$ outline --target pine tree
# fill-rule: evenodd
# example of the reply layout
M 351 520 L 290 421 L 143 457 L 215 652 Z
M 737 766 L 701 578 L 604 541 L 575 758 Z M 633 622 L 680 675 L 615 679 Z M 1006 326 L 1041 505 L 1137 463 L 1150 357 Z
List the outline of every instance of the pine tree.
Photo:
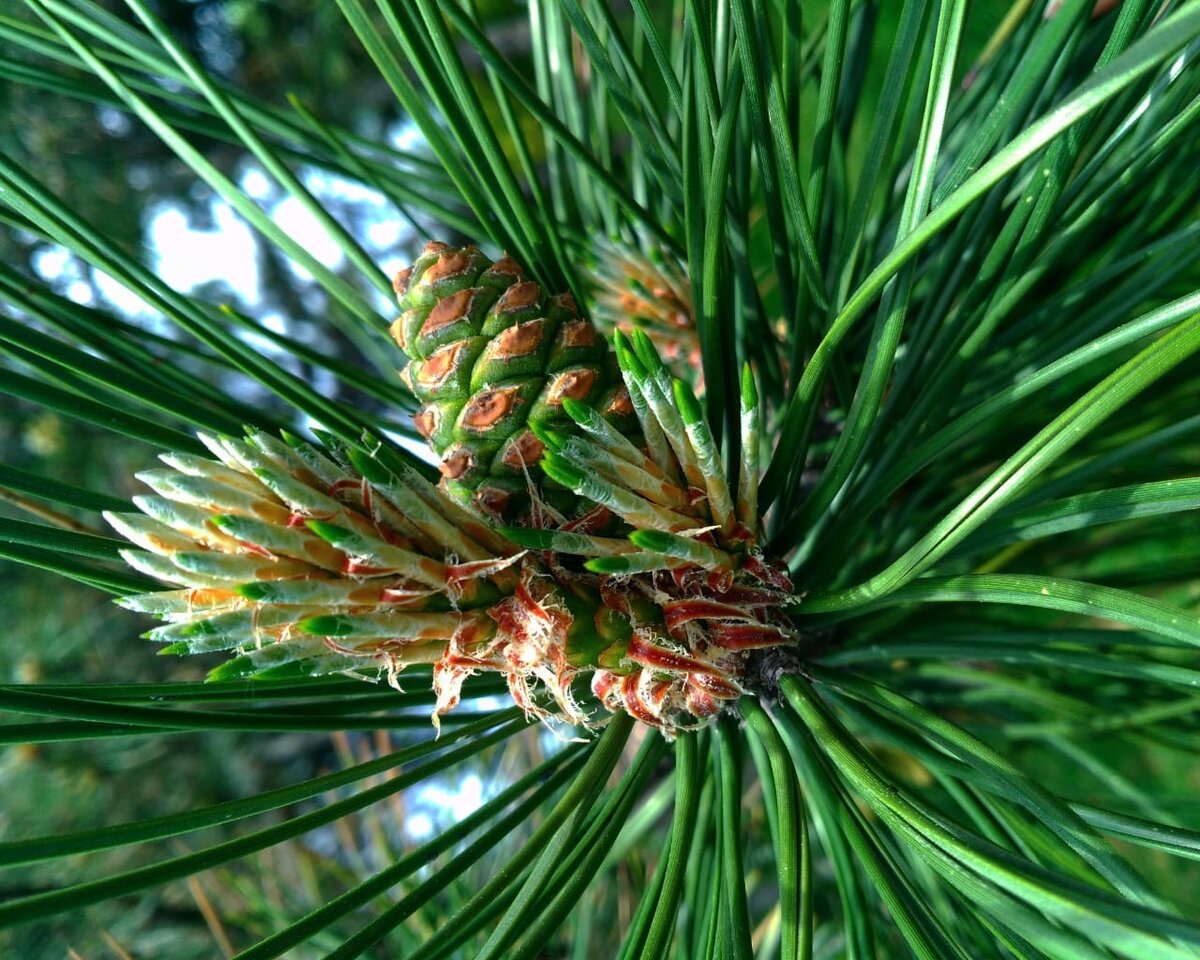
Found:
M 0 955 L 42 960 L 109 933 L 132 956 L 475 957 L 1182 958 L 1200 956 L 1196 707 L 1200 302 L 1197 258 L 1200 2 L 992 3 L 530 0 L 519 44 L 470 2 L 338 0 L 351 53 L 335 62 L 371 61 L 409 125 L 394 142 L 369 136 L 385 119 L 328 117 L 262 100 L 204 64 L 144 0 L 125 0 L 127 19 L 87 0 L 24 0 L 30 17 L 0 17 L 0 73 L 23 102 L 77 100 L 121 137 L 113 109 L 156 134 L 215 211 L 240 215 L 299 289 L 251 315 L 175 288 L 89 214 L 97 187 L 22 118 L 0 137 L 0 206 L 12 256 L 0 268 L 0 391 L 46 449 L 61 448 L 52 473 L 0 464 L 0 555 L 122 600 L 137 620 L 113 620 L 42 592 L 0 649 L 20 659 L 19 682 L 1 684 L 2 739 L 28 745 L 5 764 L 0 870 Z M 396 253 L 354 226 L 342 180 L 412 229 L 396 284 L 379 267 Z M 48 270 L 62 259 L 102 291 L 119 285 L 156 318 L 117 316 Z M 165 680 L 132 683 L 132 634 L 146 627 L 167 653 Z M 54 677 L 41 660 L 46 634 L 87 630 L 89 643 Z M 327 233 L 337 259 L 276 218 L 280 197 Z M 163 456 L 130 511 L 123 462 Z M 335 733 L 336 768 L 292 753 Z M 107 438 L 105 472 L 71 473 Z M 214 786 L 204 804 L 183 798 L 183 775 Z M 122 797 L 109 783 L 132 770 L 148 789 Z M 114 804 L 89 821 L 78 797 Z

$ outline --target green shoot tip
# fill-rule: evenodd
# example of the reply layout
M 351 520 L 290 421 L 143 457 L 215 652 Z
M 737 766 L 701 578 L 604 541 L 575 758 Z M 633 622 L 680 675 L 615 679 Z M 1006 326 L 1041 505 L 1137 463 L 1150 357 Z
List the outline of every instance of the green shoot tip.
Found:
M 240 679 L 255 673 L 255 667 L 252 658 L 248 656 L 239 656 L 216 667 L 209 672 L 206 677 L 206 682 L 217 682 L 234 679 Z
M 302 620 L 296 625 L 303 632 L 318 636 L 326 636 L 330 637 L 345 636 L 351 632 L 351 627 L 342 616 L 334 615 L 320 615 Z
M 651 529 L 639 529 L 631 532 L 628 536 L 629 541 L 641 550 L 657 553 L 665 552 L 670 546 L 673 538 L 669 533 Z
M 633 329 L 632 334 L 632 340 L 634 351 L 649 372 L 666 368 L 649 336 L 642 329 Z
M 565 487 L 575 489 L 581 486 L 585 479 L 585 475 L 565 459 L 552 452 L 546 452 L 541 461 L 542 469 L 549 478 Z
M 352 466 L 368 481 L 372 483 L 390 483 L 395 479 L 385 467 L 364 451 L 354 448 L 348 448 L 345 452 Z
M 759 401 L 757 387 L 750 364 L 746 361 L 743 365 L 741 380 L 741 402 L 743 410 L 748 411 L 757 408 Z
M 544 423 L 530 420 L 528 423 L 528 427 L 548 451 L 560 452 L 567 438 L 562 434 L 551 429 Z
M 645 378 L 648 373 L 645 367 L 637 357 L 627 337 L 618 329 L 613 334 L 613 345 L 617 356 L 618 364 L 623 373 L 639 382 Z
M 620 574 L 627 571 L 627 565 L 623 556 L 604 556 L 590 559 L 584 563 L 584 567 L 590 572 L 603 575 Z
M 594 409 L 587 404 L 569 397 L 564 397 L 562 401 L 562 408 L 572 420 L 581 425 L 586 426 L 594 423 L 598 415 Z
M 243 598 L 255 601 L 262 601 L 270 599 L 275 591 L 274 583 L 267 581 L 256 581 L 235 586 L 233 591 Z
M 353 532 L 343 527 L 322 520 L 309 520 L 305 522 L 305 526 L 320 538 L 328 542 L 333 543 L 344 538 Z
M 672 386 L 676 405 L 686 426 L 691 426 L 700 422 L 703 417 L 702 410 L 691 389 L 682 381 L 677 378 L 672 378 Z

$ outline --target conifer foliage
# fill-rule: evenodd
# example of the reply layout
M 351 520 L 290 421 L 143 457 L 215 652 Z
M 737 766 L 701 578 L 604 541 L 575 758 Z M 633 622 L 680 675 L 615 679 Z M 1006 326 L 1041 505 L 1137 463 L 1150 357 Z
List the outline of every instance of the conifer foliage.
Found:
M 192 176 L 310 284 L 295 306 L 327 339 L 311 342 L 198 294 L 183 294 L 73 206 L 29 151 L 0 155 L 4 228 L 122 286 L 155 315 L 152 326 L 121 317 L 14 266 L 0 266 L 0 389 L 15 405 L 112 433 L 143 454 L 140 491 L 92 488 L 0 465 L 0 556 L 103 591 L 140 616 L 178 680 L 1 686 L 8 742 L 126 741 L 164 758 L 176 733 L 373 733 L 374 755 L 217 802 L 79 829 L 46 820 L 0 837 L 0 947 L 121 924 L 147 945 L 178 880 L 215 877 L 222 895 L 196 907 L 220 948 L 241 960 L 275 957 L 972 958 L 1200 957 L 1199 701 L 1200 231 L 1200 0 L 1051 3 L 533 0 L 510 6 L 462 0 L 338 0 L 343 36 L 371 63 L 421 140 L 402 150 L 304 106 L 261 101 L 203 63 L 144 0 L 25 0 L 23 15 L 0 18 L 0 71 L 10 85 L 121 112 L 153 132 Z M 352 181 L 412 228 L 395 279 L 315 183 Z M 230 150 L 320 227 L 340 253 L 335 267 L 272 218 L 229 164 Z M 486 784 L 479 807 L 418 834 L 411 811 L 423 791 L 454 791 L 477 776 Z M 137 642 L 96 631 L 100 651 Z

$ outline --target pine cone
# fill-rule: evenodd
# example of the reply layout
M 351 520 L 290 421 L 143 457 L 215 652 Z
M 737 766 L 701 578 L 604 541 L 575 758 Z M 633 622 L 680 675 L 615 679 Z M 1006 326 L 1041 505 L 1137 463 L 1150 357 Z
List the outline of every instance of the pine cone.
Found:
M 698 334 L 694 317 L 691 286 L 685 271 L 671 255 L 649 245 L 646 253 L 637 247 L 603 243 L 597 246 L 595 259 L 587 277 L 592 316 L 598 328 L 608 336 L 618 330 L 630 336 L 636 330 L 646 334 L 675 374 L 700 388 L 702 368 Z
M 402 313 L 392 327 L 392 336 L 412 361 L 402 375 L 423 405 L 413 420 L 438 456 L 447 489 L 462 501 L 471 502 L 488 515 L 511 518 L 521 506 L 545 448 L 537 429 L 568 421 L 561 405 L 565 398 L 594 405 L 623 432 L 637 427 L 627 394 L 604 339 L 580 312 L 570 294 L 549 296 L 508 257 L 492 262 L 475 246 L 456 249 L 430 242 L 414 265 L 398 274 L 394 283 Z

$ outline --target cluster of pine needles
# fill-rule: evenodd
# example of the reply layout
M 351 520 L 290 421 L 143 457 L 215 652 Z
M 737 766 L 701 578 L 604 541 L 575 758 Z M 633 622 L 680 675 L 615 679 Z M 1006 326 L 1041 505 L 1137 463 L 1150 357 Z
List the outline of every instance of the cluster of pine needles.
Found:
M 144 1 L 26 0 L 24 16 L 0 17 L 0 73 L 8 84 L 127 115 L 309 281 L 314 323 L 362 356 L 354 363 L 231 307 L 175 289 L 62 195 L 18 136 L 0 157 L 0 216 L 14 243 L 60 252 L 138 298 L 156 318 L 153 330 L 13 265 L 0 265 L 0 393 L 165 459 L 130 515 L 127 495 L 0 465 L 0 490 L 22 515 L 0 518 L 0 556 L 75 580 L 170 622 L 151 633 L 173 653 L 234 652 L 207 682 L 8 683 L 0 687 L 6 744 L 117 738 L 168 745 L 181 732 L 390 734 L 370 754 L 268 789 L 81 830 L 29 822 L 0 840 L 0 925 L 25 944 L 71 917 L 85 929 L 101 909 L 162 904 L 178 882 L 216 868 L 244 895 L 197 898 L 197 910 L 235 957 L 662 957 L 1183 958 L 1200 956 L 1200 697 L 1200 375 L 1200 69 L 1200 1 L 1013 3 L 976 43 L 986 5 L 963 1 L 527 0 L 527 51 L 503 50 L 476 0 L 337 0 L 346 28 L 421 138 L 413 150 L 374 140 L 302 104 L 262 101 L 204 64 Z M 313 188 L 312 172 L 361 185 L 411 228 L 409 262 L 469 251 L 413 294 Z M 335 267 L 270 218 L 226 161 L 231 151 L 305 211 L 340 251 Z M 473 776 L 488 784 L 477 809 L 425 835 L 396 828 L 397 804 Z M 348 840 L 334 858 L 305 859 L 305 848 L 387 820 L 398 832 L 367 858 Z M 257 912 L 246 890 L 277 888 L 252 863 L 322 872 Z M 548 715 L 579 724 L 557 739 L 538 725 Z M 104 532 L 104 512 L 141 550 Z M 100 648 L 138 642 L 102 633 Z

